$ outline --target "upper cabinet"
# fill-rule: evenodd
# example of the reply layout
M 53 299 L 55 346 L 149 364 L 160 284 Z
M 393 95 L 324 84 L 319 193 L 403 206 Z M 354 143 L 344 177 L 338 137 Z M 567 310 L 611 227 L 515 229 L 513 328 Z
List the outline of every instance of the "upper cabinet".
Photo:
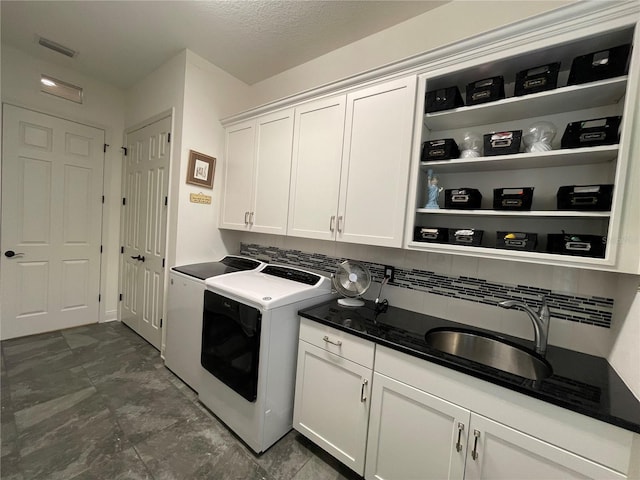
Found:
M 226 131 L 226 165 L 219 227 L 224 228 L 278 234 L 286 234 L 293 128 L 293 109 L 287 109 L 228 127 Z
M 319 239 L 384 246 L 401 247 L 403 234 L 410 160 L 413 117 L 415 102 L 416 76 L 411 76 L 378 84 L 335 97 L 305 104 L 296 108 L 293 158 L 289 210 L 288 235 Z
M 628 173 L 636 169 L 638 145 L 632 134 L 638 99 L 638 48 L 622 51 L 622 68 L 605 78 L 588 78 L 592 69 L 613 67 L 618 51 L 615 47 L 634 44 L 635 24 L 620 20 L 617 24 L 573 31 L 573 36 L 561 35 L 555 43 L 552 37 L 523 48 L 522 43 L 516 40 L 499 51 L 452 60 L 448 67 L 421 74 L 419 79 L 409 210 L 407 214 L 406 247 L 411 249 L 598 269 L 638 272 L 638 216 L 627 218 L 625 211 L 633 207 Z M 549 123 L 556 127 L 555 137 L 539 139 L 534 135 L 546 132 Z M 436 102 L 450 102 L 439 110 L 427 97 L 428 92 L 436 92 Z M 573 59 L 586 54 L 582 67 L 571 73 Z M 569 139 L 565 132 L 572 123 L 579 129 Z M 451 99 L 456 88 L 461 94 L 458 105 Z M 448 143 L 436 142 L 453 138 L 461 153 Z M 620 240 L 635 236 L 635 243 Z M 472 155 L 468 151 L 472 146 L 478 147 Z M 495 76 L 504 79 L 502 86 Z M 515 81 L 520 71 L 522 80 Z

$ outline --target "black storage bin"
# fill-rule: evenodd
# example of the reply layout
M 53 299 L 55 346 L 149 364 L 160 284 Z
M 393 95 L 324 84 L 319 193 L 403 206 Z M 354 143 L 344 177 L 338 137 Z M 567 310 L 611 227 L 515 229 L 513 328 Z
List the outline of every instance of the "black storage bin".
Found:
M 513 131 L 488 133 L 484 135 L 484 156 L 490 156 L 512 154 L 519 154 L 522 135 L 522 130 L 515 130 Z
M 466 105 L 474 105 L 499 100 L 505 98 L 504 84 L 504 80 L 502 76 L 498 76 L 481 80 L 470 83 L 466 86 Z
M 515 210 L 522 211 L 531 209 L 534 187 L 520 187 L 518 188 L 500 188 L 494 189 L 493 206 L 493 210 Z
M 561 234 L 548 234 L 547 245 L 547 249 L 549 253 L 599 258 L 604 258 L 606 249 L 606 237 L 595 235 L 569 234 L 563 233 Z
M 446 243 L 448 236 L 448 229 L 444 228 L 439 228 L 421 227 L 419 226 L 414 228 L 414 241 L 436 243 Z
M 457 245 L 480 246 L 482 239 L 483 234 L 483 230 L 467 229 L 448 229 L 448 243 Z
M 613 190 L 614 184 L 604 184 L 600 185 L 562 186 L 558 188 L 557 197 L 557 210 L 575 210 L 598 211 L 607 211 L 611 209 Z
M 460 154 L 459 148 L 454 139 L 448 137 L 447 139 L 431 140 L 424 142 L 422 146 L 421 161 L 426 162 L 428 161 L 443 160 L 458 158 Z
M 561 148 L 565 149 L 616 144 L 619 140 L 619 129 L 622 117 L 620 116 L 613 116 L 568 123 L 561 140 Z
M 425 106 L 425 113 L 432 113 L 457 108 L 465 105 L 457 85 L 445 88 L 429 91 L 426 93 Z
M 618 76 L 625 75 L 627 71 L 629 55 L 631 47 L 629 43 L 608 49 L 602 50 L 577 57 L 573 60 L 567 84 L 572 85 L 585 83 Z
M 557 62 L 532 68 L 517 72 L 514 90 L 514 96 L 520 96 L 540 92 L 557 88 L 557 83 L 560 66 L 560 62 Z
M 535 233 L 518 232 L 498 231 L 496 239 L 496 248 L 526 251 L 535 251 L 537 244 L 537 234 Z
M 479 209 L 481 206 L 482 195 L 479 190 L 471 188 L 461 188 L 457 189 L 449 189 L 445 190 L 445 209 Z

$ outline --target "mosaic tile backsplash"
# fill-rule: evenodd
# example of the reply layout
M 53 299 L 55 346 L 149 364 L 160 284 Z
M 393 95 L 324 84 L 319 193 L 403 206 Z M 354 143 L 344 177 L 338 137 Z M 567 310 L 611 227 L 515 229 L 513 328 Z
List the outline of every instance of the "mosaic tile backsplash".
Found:
M 610 329 L 614 299 L 594 296 L 580 296 L 569 293 L 522 285 L 503 284 L 465 276 L 448 276 L 424 270 L 395 268 L 395 280 L 388 285 L 489 305 L 495 305 L 500 301 L 510 299 L 523 301 L 532 306 L 539 305 L 540 297 L 546 294 L 552 318 L 566 320 Z M 240 254 L 272 263 L 285 264 L 309 269 L 329 275 L 334 272 L 338 264 L 347 259 L 333 257 L 321 254 L 304 252 L 297 250 L 285 250 L 275 247 L 241 243 Z M 374 281 L 381 282 L 384 274 L 384 265 L 359 260 L 369 269 Z

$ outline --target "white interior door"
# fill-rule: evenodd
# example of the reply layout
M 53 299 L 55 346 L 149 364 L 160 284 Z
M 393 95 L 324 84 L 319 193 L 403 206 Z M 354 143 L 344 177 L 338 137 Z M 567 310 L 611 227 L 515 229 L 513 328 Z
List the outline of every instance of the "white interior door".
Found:
M 3 105 L 2 220 L 0 269 L 1 303 L 0 338 L 5 339 L 97 322 L 99 318 L 100 264 L 104 146 L 104 131 L 99 129 L 9 105 Z
M 121 271 L 122 285 L 121 320 L 157 348 L 161 348 L 164 287 L 164 263 L 166 243 L 166 226 L 169 171 L 171 118 L 167 117 L 127 134 L 127 154 L 126 158 L 123 212 L 124 221 Z

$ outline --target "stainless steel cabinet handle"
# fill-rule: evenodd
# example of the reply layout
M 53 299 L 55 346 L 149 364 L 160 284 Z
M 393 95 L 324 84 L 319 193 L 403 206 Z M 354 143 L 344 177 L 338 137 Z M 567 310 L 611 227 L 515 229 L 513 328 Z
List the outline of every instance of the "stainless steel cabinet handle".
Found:
M 334 232 L 335 226 L 334 227 L 335 219 L 335 215 L 330 217 L 330 231 L 333 232 Z
M 456 445 L 456 450 L 457 452 L 461 452 L 462 448 L 461 439 L 462 432 L 464 431 L 464 424 L 460 422 L 458 424 L 458 437 Z
M 328 343 L 330 343 L 337 346 L 341 346 L 342 344 L 341 340 L 335 341 L 330 340 L 328 336 L 325 335 L 323 338 L 324 341 Z
M 249 211 L 246 211 L 244 217 L 244 221 L 245 225 L 248 225 L 248 219 Z
M 343 220 L 343 216 L 338 216 L 337 219 L 337 229 L 338 233 L 342 233 L 342 225 L 341 225 Z
M 477 450 L 478 445 L 478 441 L 480 437 L 480 431 L 476 430 L 474 430 L 474 438 L 475 436 L 474 442 L 474 446 L 471 455 L 474 461 L 478 459 L 479 455 L 478 451 Z
M 249 220 L 249 224 L 252 225 L 253 225 L 254 221 L 254 213 L 256 212 L 250 212 Z
M 368 381 L 367 379 L 363 379 L 361 389 L 361 399 L 360 397 L 361 402 L 365 402 L 367 398 L 365 395 L 365 388 L 368 383 Z

